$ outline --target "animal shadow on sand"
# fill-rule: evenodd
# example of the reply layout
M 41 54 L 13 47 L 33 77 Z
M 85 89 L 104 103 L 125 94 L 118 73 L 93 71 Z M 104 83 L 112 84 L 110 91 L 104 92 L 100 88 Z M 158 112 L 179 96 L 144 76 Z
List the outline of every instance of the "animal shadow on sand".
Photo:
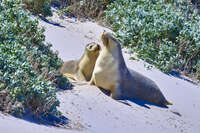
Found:
M 151 109 L 150 106 L 156 106 L 162 108 L 166 108 L 166 109 L 169 107 L 165 106 L 160 106 L 149 102 L 137 99 L 133 98 L 122 98 L 124 99 L 116 100 L 119 102 L 126 105 L 131 106 L 130 102 L 129 104 L 128 101 L 134 103 L 147 109 Z M 110 92 L 102 88 L 99 88 L 105 95 L 110 96 Z
M 187 78 L 184 76 L 179 72 L 175 71 L 172 71 L 167 75 L 172 76 L 178 78 L 193 84 L 195 85 L 199 85 L 197 83 L 188 78 Z

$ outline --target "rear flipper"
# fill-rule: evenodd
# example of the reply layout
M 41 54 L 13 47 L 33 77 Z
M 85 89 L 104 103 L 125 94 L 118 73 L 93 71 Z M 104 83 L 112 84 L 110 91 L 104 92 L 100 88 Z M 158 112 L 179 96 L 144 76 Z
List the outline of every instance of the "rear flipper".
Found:
M 160 102 L 156 104 L 155 102 L 155 104 L 160 106 L 163 107 L 167 107 L 168 109 L 168 105 L 174 105 L 172 103 L 166 100 L 164 101 L 160 101 Z
M 173 105 L 171 102 L 167 101 L 166 101 L 165 105 Z
M 76 80 L 78 81 L 82 81 L 86 82 L 87 81 L 85 76 L 82 71 L 78 71 L 76 75 Z
M 75 80 L 76 80 L 76 79 L 74 75 L 69 73 L 64 73 L 63 75 L 68 78 Z
M 76 79 L 75 78 L 72 74 L 67 73 L 63 75 L 66 77 L 67 77 L 70 82 L 70 83 L 78 85 L 87 85 L 89 83 L 85 81 L 80 81 Z

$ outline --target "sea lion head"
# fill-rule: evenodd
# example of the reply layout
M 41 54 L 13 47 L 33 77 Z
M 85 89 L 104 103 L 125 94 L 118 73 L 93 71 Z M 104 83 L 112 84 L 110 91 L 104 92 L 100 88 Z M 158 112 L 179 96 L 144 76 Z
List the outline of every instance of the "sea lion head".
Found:
M 97 55 L 99 55 L 99 53 L 101 49 L 100 45 L 94 42 L 90 43 L 86 45 L 86 50 L 88 54 Z
M 110 49 L 117 49 L 115 48 L 120 49 L 121 49 L 120 43 L 115 39 L 111 33 L 107 32 L 104 31 L 102 35 L 101 34 L 101 39 L 103 43 L 104 46 Z

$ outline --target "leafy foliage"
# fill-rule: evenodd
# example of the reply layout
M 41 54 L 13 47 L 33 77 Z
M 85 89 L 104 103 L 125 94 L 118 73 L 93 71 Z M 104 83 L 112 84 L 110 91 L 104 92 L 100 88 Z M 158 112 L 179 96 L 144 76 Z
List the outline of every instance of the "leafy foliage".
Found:
M 52 16 L 52 14 L 50 4 L 51 0 L 22 0 L 22 1 L 25 5 L 24 7 L 29 10 L 35 14 L 40 14 L 45 17 L 48 16 Z
M 67 79 L 63 78 L 61 74 L 59 74 L 58 70 L 63 63 L 61 59 L 50 49 L 51 44 L 44 44 L 45 37 L 44 34 L 44 29 L 38 27 L 38 20 L 30 17 L 30 14 L 22 9 L 22 5 L 20 0 L 1 0 L 0 3 L 0 53 L 0 97 L 2 94 L 2 98 L 0 100 L 0 110 L 6 111 L 5 110 L 10 113 L 17 113 L 21 115 L 26 112 L 30 112 L 35 115 L 55 114 L 59 113 L 56 108 L 59 104 L 59 102 L 56 97 L 56 90 L 55 86 L 59 86 L 59 84 L 62 84 L 62 87 L 69 87 L 69 83 Z M 12 107 L 7 108 L 8 105 Z M 6 105 L 3 107 L 1 106 Z
M 99 20 L 104 14 L 104 10 L 106 10 L 106 6 L 112 2 L 114 0 L 71 0 L 67 2 L 66 7 L 62 9 L 62 13 L 67 13 L 69 15 L 74 16 L 74 15 L 79 17 L 80 18 L 84 18 L 95 19 Z
M 136 52 L 138 57 L 144 60 L 160 69 L 165 72 L 169 72 L 174 69 L 176 69 L 190 73 L 196 73 L 197 76 L 199 76 L 200 56 L 200 18 L 197 12 L 193 9 L 192 4 L 188 2 L 178 1 L 170 3 L 165 3 L 164 1 L 156 0 L 116 0 L 114 3 L 108 6 L 108 10 L 106 13 L 108 21 L 112 25 L 113 29 L 117 34 L 117 38 L 121 41 L 124 46 L 128 48 L 131 53 Z

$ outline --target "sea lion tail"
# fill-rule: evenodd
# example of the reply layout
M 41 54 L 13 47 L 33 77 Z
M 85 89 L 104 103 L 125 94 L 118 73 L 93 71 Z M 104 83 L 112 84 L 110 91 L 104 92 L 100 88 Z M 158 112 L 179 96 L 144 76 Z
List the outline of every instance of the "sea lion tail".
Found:
M 165 105 L 173 105 L 171 102 L 167 101 L 166 101 Z
M 70 78 L 74 80 L 76 80 L 74 77 L 74 75 L 69 73 L 64 73 L 63 75 L 68 78 Z

